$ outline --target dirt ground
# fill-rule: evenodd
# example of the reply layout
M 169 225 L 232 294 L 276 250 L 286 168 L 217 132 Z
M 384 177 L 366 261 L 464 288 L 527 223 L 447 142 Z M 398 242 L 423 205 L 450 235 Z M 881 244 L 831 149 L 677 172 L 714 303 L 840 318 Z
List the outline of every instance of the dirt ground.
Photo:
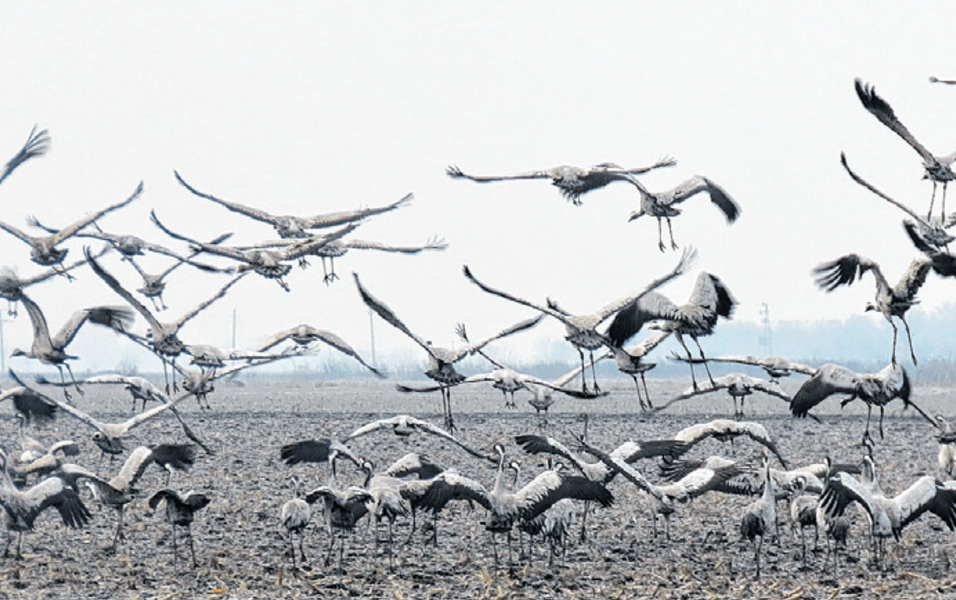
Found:
M 785 503 L 779 503 L 781 537 L 764 545 L 763 577 L 754 579 L 754 549 L 738 534 L 741 511 L 751 498 L 710 494 L 678 508 L 671 525 L 672 539 L 654 538 L 648 508 L 630 484 L 618 477 L 609 487 L 616 500 L 610 509 L 590 510 L 587 542 L 577 542 L 580 518 L 573 527 L 572 543 L 549 565 L 547 547 L 537 542 L 527 557 L 527 539 L 514 544 L 513 569 L 494 570 L 491 538 L 484 528 L 485 509 L 459 504 L 443 512 L 438 523 L 438 547 L 426 543 L 430 532 L 417 531 L 406 546 L 410 522 L 397 521 L 391 570 L 381 531 L 362 522 L 345 543 L 343 574 L 324 563 L 330 538 L 316 518 L 306 533 L 307 566 L 293 571 L 287 552 L 289 541 L 279 523 L 279 505 L 294 496 L 289 477 L 299 474 L 308 490 L 328 482 L 328 465 L 287 466 L 279 460 L 279 447 L 290 442 L 321 437 L 341 437 L 370 420 L 405 412 L 441 424 L 438 395 L 403 395 L 394 390 L 394 382 L 345 381 L 320 383 L 261 383 L 223 386 L 210 398 L 213 410 L 203 412 L 190 401 L 183 415 L 216 454 L 201 455 L 192 471 L 174 474 L 170 488 L 203 491 L 214 499 L 192 526 L 199 566 L 193 569 L 183 543 L 178 561 L 173 559 L 169 525 L 146 506 L 146 499 L 164 484 L 164 473 L 155 467 L 139 481 L 140 496 L 126 509 L 126 536 L 115 553 L 106 552 L 116 524 L 116 513 L 82 494 L 94 517 L 87 529 L 67 529 L 53 510 L 43 514 L 23 541 L 24 560 L 0 560 L 0 598 L 291 598 L 306 597 L 435 598 L 832 598 L 836 596 L 916 598 L 935 597 L 956 587 L 952 566 L 956 537 L 930 514 L 908 527 L 900 543 L 890 541 L 888 563 L 883 570 L 873 563 L 863 515 L 855 511 L 847 557 L 840 554 L 838 569 L 822 570 L 824 552 L 810 552 L 807 567 L 802 563 L 799 537 L 790 532 Z M 545 421 L 518 395 L 518 410 L 505 410 L 501 393 L 478 385 L 452 392 L 461 439 L 484 451 L 500 440 L 521 464 L 524 484 L 546 466 L 543 458 L 524 454 L 512 438 L 521 433 L 545 433 L 566 442 L 582 428 L 581 411 L 589 413 L 588 438 L 608 450 L 625 441 L 669 438 L 685 426 L 732 414 L 730 397 L 722 394 L 691 400 L 654 415 L 639 414 L 630 379 L 607 382 L 611 395 L 591 401 L 559 399 Z M 824 423 L 788 419 L 786 405 L 776 398 L 756 398 L 747 402 L 747 419 L 765 424 L 793 467 L 821 461 L 826 454 L 836 461 L 858 462 L 866 410 L 851 406 L 843 413 L 834 399 L 818 411 Z M 896 495 L 922 474 L 937 475 L 934 429 L 917 415 L 894 406 L 885 415 L 886 436 L 873 451 L 884 490 Z M 434 437 L 418 435 L 405 439 L 380 431 L 352 441 L 350 447 L 382 469 L 409 451 L 424 453 L 434 462 L 493 486 L 495 468 Z M 45 442 L 69 437 L 82 443 L 77 462 L 105 476 L 116 474 L 121 463 L 102 459 L 89 437 L 93 431 L 66 415 L 31 433 Z M 76 404 L 105 420 L 126 420 L 131 404 L 121 391 L 89 388 Z M 186 441 L 174 419 L 160 418 L 135 429 L 126 446 Z M 731 446 L 708 439 L 687 454 L 694 459 L 716 454 L 757 464 L 761 447 L 744 439 Z M 949 390 L 924 388 L 913 397 L 928 412 L 953 416 Z M 0 407 L 8 448 L 17 448 L 17 428 L 9 406 Z M 659 403 L 687 383 L 651 381 L 651 396 Z M 361 484 L 362 474 L 344 462 L 339 483 Z M 661 481 L 655 463 L 643 461 L 636 466 L 653 481 Z M 504 538 L 497 545 L 504 562 L 509 554 Z

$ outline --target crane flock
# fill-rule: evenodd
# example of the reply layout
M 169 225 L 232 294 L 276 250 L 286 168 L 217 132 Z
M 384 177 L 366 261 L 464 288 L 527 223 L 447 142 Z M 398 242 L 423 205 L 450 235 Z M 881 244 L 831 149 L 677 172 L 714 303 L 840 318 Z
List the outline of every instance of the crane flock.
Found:
M 866 309 L 880 312 L 894 329 L 889 365 L 877 373 L 859 373 L 835 363 L 810 366 L 783 357 L 740 355 L 705 357 L 699 338 L 716 334 L 719 318 L 731 319 L 738 301 L 720 276 L 701 271 L 688 301 L 678 306 L 656 289 L 688 273 L 698 255 L 689 245 L 669 272 L 646 269 L 648 281 L 591 313 L 571 313 L 549 298 L 542 303 L 490 285 L 463 265 L 463 277 L 482 291 L 531 310 L 526 318 L 474 343 L 460 324 L 457 332 L 464 345 L 443 349 L 415 333 L 354 273 L 356 293 L 367 308 L 424 350 L 429 364 L 424 374 L 438 385 L 396 384 L 401 392 L 441 393 L 443 427 L 410 415 L 383 416 L 345 435 L 320 430 L 316 439 L 284 440 L 270 451 L 292 471 L 293 497 L 275 507 L 275 522 L 285 531 L 292 570 L 301 570 L 310 560 L 304 549 L 313 518 L 325 524 L 328 566 L 339 534 L 338 572 L 344 571 L 346 538 L 363 519 L 387 525 L 388 569 L 394 568 L 392 528 L 397 520 L 411 520 L 414 534 L 417 511 L 432 512 L 437 545 L 437 516 L 450 502 L 463 501 L 482 507 L 498 572 L 498 534 L 508 538 L 508 570 L 514 573 L 512 542 L 514 530 L 543 538 L 549 545 L 549 565 L 571 538 L 572 519 L 581 514 L 580 544 L 588 544 L 584 523 L 592 504 L 607 509 L 618 504 L 620 485 L 635 485 L 655 522 L 662 515 L 669 544 L 671 515 L 692 510 L 690 501 L 709 493 L 754 496 L 738 515 L 740 537 L 753 543 L 755 576 L 761 578 L 761 553 L 768 542 L 782 544 L 778 521 L 786 516 L 800 533 L 803 562 L 807 562 L 805 527 L 845 541 L 849 505 L 858 503 L 867 517 L 879 566 L 885 565 L 888 538 L 900 539 L 904 528 L 926 513 L 935 515 L 951 530 L 956 529 L 956 483 L 925 475 L 896 497 L 885 496 L 877 480 L 870 426 L 872 408 L 879 408 L 881 440 L 885 407 L 896 398 L 919 412 L 938 433 L 940 473 L 954 477 L 956 439 L 945 416 L 930 417 L 914 403 L 911 377 L 897 357 L 895 317 L 903 323 L 913 366 L 918 363 L 905 315 L 930 277 L 956 275 L 956 261 L 947 249 L 956 219 L 945 214 L 945 197 L 955 156 L 933 156 L 912 136 L 873 87 L 856 79 L 855 90 L 864 108 L 916 150 L 934 187 L 926 217 L 884 194 L 840 161 L 852 180 L 906 212 L 905 230 L 919 252 L 896 287 L 890 285 L 876 262 L 853 252 L 815 267 L 816 285 L 829 293 L 871 272 L 876 282 L 875 300 Z M 123 515 L 139 495 L 136 485 L 151 463 L 167 470 L 167 484 L 148 495 L 151 510 L 164 504 L 176 560 L 176 527 L 186 528 L 193 567 L 199 564 L 190 527 L 198 513 L 214 503 L 216 490 L 180 491 L 168 486 L 170 472 L 189 470 L 197 459 L 195 446 L 206 450 L 202 460 L 216 461 L 215 452 L 187 423 L 176 407 L 193 396 L 207 410 L 214 381 L 242 370 L 313 352 L 320 345 L 330 347 L 379 378 L 389 374 L 333 332 L 305 323 L 278 331 L 252 349 L 219 348 L 199 340 L 183 341 L 183 326 L 226 295 L 258 284 L 243 280 L 250 270 L 292 292 L 292 263 L 308 268 L 307 256 L 322 257 L 325 285 L 338 279 L 331 261 L 352 249 L 370 249 L 412 255 L 449 246 L 437 236 L 419 247 L 351 238 L 353 232 L 364 220 L 381 219 L 413 202 L 412 193 L 380 206 L 307 216 L 279 215 L 198 191 L 176 171 L 174 177 L 191 195 L 272 227 L 279 238 L 232 246 L 227 232 L 200 242 L 198 234 L 172 231 L 150 210 L 150 220 L 171 241 L 167 244 L 105 230 L 108 217 L 144 196 L 144 182 L 128 197 L 56 230 L 31 217 L 27 224 L 43 232 L 33 235 L 0 220 L 0 228 L 30 246 L 30 260 L 49 269 L 22 280 L 9 268 L 0 268 L 0 295 L 8 301 L 10 317 L 22 306 L 34 326 L 32 346 L 9 355 L 34 359 L 59 369 L 59 382 L 40 375 L 31 384 L 11 369 L 17 387 L 3 391 L 0 400 L 13 400 L 21 444 L 31 452 L 16 457 L 0 444 L 0 505 L 4 510 L 9 547 L 17 531 L 16 558 L 22 558 L 21 538 L 46 508 L 55 507 L 66 527 L 85 527 L 95 515 L 85 505 L 83 480 L 95 500 L 117 512 L 117 526 L 109 549 L 115 551 L 124 535 Z M 734 419 L 718 419 L 670 433 L 662 419 L 660 440 L 628 441 L 607 453 L 588 436 L 550 431 L 546 420 L 508 440 L 479 440 L 455 426 L 450 388 L 465 384 L 489 384 L 505 394 L 505 407 L 515 409 L 514 393 L 530 391 L 529 404 L 540 414 L 555 402 L 552 392 L 591 402 L 609 394 L 597 381 L 596 361 L 613 358 L 618 369 L 633 378 L 639 409 L 655 419 L 680 400 L 724 390 L 733 398 Z M 766 426 L 744 420 L 744 398 L 758 392 L 786 402 L 793 417 L 803 417 L 831 395 L 844 395 L 841 406 L 862 399 L 868 410 L 862 446 L 869 449 L 858 467 L 826 463 L 791 469 Z M 704 176 L 694 176 L 665 191 L 652 194 L 637 176 L 677 164 L 668 157 L 648 167 L 625 169 L 609 162 L 586 168 L 565 166 L 504 176 L 476 176 L 449 165 L 449 178 L 482 182 L 546 178 L 583 211 L 581 196 L 620 180 L 637 191 L 639 207 L 629 218 L 657 217 L 660 249 L 666 251 L 661 224 L 666 220 L 672 249 L 678 249 L 670 224 L 684 201 L 703 192 L 732 224 L 742 212 L 728 191 Z M 74 378 L 67 349 L 88 323 L 102 326 L 154 354 L 164 367 L 165 390 L 144 378 L 115 372 Z M 485 353 L 498 339 L 521 334 L 549 318 L 562 324 L 581 365 L 554 381 L 521 372 Z M 95 430 L 90 440 L 108 457 L 126 456 L 116 477 L 77 463 L 78 443 L 28 444 L 25 430 L 58 414 L 70 416 Z M 85 278 L 124 302 L 77 309 L 58 333 L 52 334 L 31 286 L 72 285 Z M 461 452 L 462 463 L 442 466 L 411 452 L 380 472 L 355 446 L 385 431 L 405 439 L 416 434 Z M 655 364 L 644 359 L 672 334 L 686 354 L 670 358 L 690 364 L 690 387 L 663 404 L 652 405 L 644 376 Z M 167 308 L 162 296 L 175 269 L 192 269 L 208 278 L 228 276 L 215 293 L 175 320 L 159 318 Z M 73 405 L 71 393 L 98 384 L 122 385 L 133 399 L 133 417 L 110 424 Z M 175 417 L 192 443 L 139 445 L 129 453 L 123 443 L 133 429 L 166 415 Z M 761 459 L 730 459 L 716 454 L 697 460 L 684 455 L 706 438 L 732 442 L 745 438 L 763 447 Z M 36 129 L 0 173 L 0 185 L 18 168 L 49 151 L 50 134 Z M 738 372 L 714 378 L 710 361 L 764 368 L 769 381 Z M 521 486 L 521 453 L 548 456 L 548 465 Z M 135 262 L 146 250 L 173 262 L 160 275 L 150 276 Z M 306 492 L 303 463 L 330 464 L 329 476 Z M 474 354 L 490 362 L 492 370 L 466 375 L 455 367 Z M 778 380 L 795 374 L 808 377 L 791 396 Z M 335 466 L 344 457 L 363 477 L 361 484 L 339 482 L 354 475 Z M 67 264 L 68 245 L 82 239 L 82 260 Z M 135 290 L 121 264 L 129 263 L 145 283 Z M 709 382 L 698 382 L 693 365 L 704 364 Z M 939 218 L 933 215 L 937 184 L 942 184 Z M 658 460 L 661 482 L 643 465 Z M 176 363 L 185 354 L 199 372 Z M 692 338 L 700 356 L 693 356 L 683 337 Z M 777 511 L 779 499 L 790 499 L 789 511 Z M 788 470 L 771 469 L 771 454 Z M 656 331 L 642 340 L 633 340 L 643 329 Z M 43 391 L 60 386 L 64 399 Z M 495 466 L 493 479 L 484 476 L 489 463 Z M 146 322 L 145 330 L 136 328 L 136 314 Z M 120 259 L 107 268 L 113 250 Z M 136 294 L 152 301 L 152 311 Z

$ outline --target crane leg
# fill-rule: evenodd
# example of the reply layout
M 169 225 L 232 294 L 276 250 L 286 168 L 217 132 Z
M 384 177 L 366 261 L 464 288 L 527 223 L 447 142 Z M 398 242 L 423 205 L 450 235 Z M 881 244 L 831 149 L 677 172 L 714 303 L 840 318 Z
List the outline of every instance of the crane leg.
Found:
M 186 531 L 189 543 L 190 552 L 193 566 L 194 568 L 198 566 L 198 562 L 197 562 L 194 548 L 193 537 L 191 532 L 191 528 L 188 524 L 186 527 Z M 304 554 L 303 559 L 304 561 Z
M 674 239 L 672 228 L 672 223 L 669 217 L 666 219 L 672 248 L 675 250 L 679 248 Z
M 123 536 L 122 532 L 123 526 L 123 518 L 125 510 L 121 508 L 118 512 L 118 522 L 117 527 L 110 549 L 112 551 L 116 549 L 118 542 Z
M 937 182 L 933 179 L 933 186 L 931 198 L 931 202 L 928 210 L 927 217 L 927 221 L 931 220 L 932 211 L 934 206 L 935 198 L 937 187 Z M 945 223 L 945 215 L 943 215 L 943 220 Z
M 662 231 L 662 218 L 658 216 L 657 220 L 658 224 L 659 242 L 659 248 L 661 252 L 665 251 L 665 246 L 663 242 Z
M 643 413 L 647 411 L 644 400 L 642 396 L 641 391 L 640 384 L 637 378 L 637 376 L 632 374 L 632 378 L 635 384 L 636 390 L 637 395 L 640 407 Z
M 589 350 L 589 354 L 591 370 L 592 374 L 592 380 L 595 394 L 600 394 L 600 389 L 596 378 L 596 374 L 595 361 L 593 355 L 593 351 Z
M 897 340 L 898 329 L 896 325 L 892 320 L 892 318 L 888 316 L 887 319 L 890 323 L 892 327 L 893 331 L 893 338 L 892 353 L 891 360 L 893 365 L 897 364 L 896 358 L 896 354 Z
M 694 363 L 693 358 L 689 349 L 683 339 L 683 337 L 678 334 L 677 338 L 679 342 L 684 349 L 687 354 L 688 358 L 688 363 L 690 368 L 693 388 L 695 391 L 699 391 L 699 387 L 696 381 L 694 370 Z
M 759 541 L 755 542 L 755 551 L 756 573 L 756 578 L 760 580 L 761 574 L 761 564 L 760 557 L 763 540 L 763 534 L 757 537 Z
M 940 218 L 941 223 L 945 224 L 946 220 L 946 213 L 945 208 L 946 194 L 948 182 L 943 181 L 943 185 L 941 203 L 941 220 Z
M 647 387 L 646 380 L 644 373 L 642 371 L 641 375 L 641 379 L 644 391 L 644 396 L 647 402 L 648 408 L 653 408 L 653 406 L 649 394 Z
M 586 369 L 583 351 L 581 348 L 578 348 L 579 355 L 581 363 L 582 390 L 582 394 L 588 394 L 588 389 L 586 383 Z
M 174 558 L 174 563 L 178 562 L 178 553 L 176 539 L 176 530 L 175 532 L 176 527 L 174 522 L 170 519 L 171 530 L 172 546 Z
M 585 501 L 582 515 L 581 530 L 580 528 L 579 541 L 581 544 L 585 543 L 587 538 L 586 529 L 586 521 L 590 506 L 590 502 Z
M 913 347 L 911 336 L 911 332 L 908 324 L 905 319 L 906 318 L 901 317 L 901 322 L 902 320 L 904 326 L 911 355 L 914 366 L 918 364 Z
M 499 560 L 497 550 L 496 539 L 496 535 L 493 531 L 491 534 L 492 540 L 493 554 L 494 558 L 495 570 L 497 572 L 499 568 Z
M 295 546 L 293 537 L 294 533 L 291 531 L 288 532 L 289 538 L 289 553 L 291 557 L 292 561 L 293 570 L 297 569 Z
M 714 380 L 710 371 L 706 358 L 697 338 L 693 337 L 694 342 L 698 348 L 700 354 L 701 360 L 703 363 L 709 379 L 711 383 L 712 387 L 715 386 Z M 690 356 L 690 352 L 688 350 L 688 356 Z

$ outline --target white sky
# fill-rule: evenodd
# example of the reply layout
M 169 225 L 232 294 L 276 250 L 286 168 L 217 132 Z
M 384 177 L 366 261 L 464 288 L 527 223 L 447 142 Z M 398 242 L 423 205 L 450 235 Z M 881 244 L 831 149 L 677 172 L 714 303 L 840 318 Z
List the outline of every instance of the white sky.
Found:
M 545 2 L 458 3 L 283 2 L 7 3 L 0 6 L 0 160 L 15 153 L 34 124 L 49 129 L 54 143 L 49 154 L 24 166 L 0 187 L 0 219 L 22 227 L 29 213 L 56 227 L 125 197 L 144 179 L 147 191 L 135 204 L 100 221 L 107 231 L 132 233 L 181 248 L 148 223 L 149 208 L 182 234 L 205 238 L 233 230 L 236 241 L 253 242 L 273 238 L 272 229 L 192 196 L 172 179 L 174 168 L 203 192 L 277 213 L 312 214 L 386 203 L 414 191 L 413 205 L 362 225 L 356 238 L 416 245 L 437 234 L 451 245 L 446 252 L 409 256 L 353 251 L 336 263 L 342 280 L 326 288 L 319 263 L 290 275 L 291 294 L 267 280 L 250 276 L 182 332 L 185 342 L 228 345 L 232 309 L 240 315 L 239 345 L 253 346 L 275 331 L 303 322 L 335 331 L 367 353 L 369 316 L 351 281 L 352 270 L 414 330 L 442 345 L 454 344 L 454 324 L 463 320 L 477 339 L 531 313 L 478 290 L 460 275 L 465 263 L 486 283 L 541 301 L 548 295 L 572 311 L 588 312 L 671 269 L 680 253 L 659 251 L 654 220 L 626 221 L 639 196 L 623 183 L 590 194 L 575 208 L 545 181 L 477 184 L 444 176 L 449 163 L 476 174 L 502 174 L 565 164 L 641 166 L 671 154 L 679 165 L 644 177 L 651 190 L 669 188 L 694 174 L 706 175 L 724 187 L 742 207 L 741 219 L 730 227 L 703 195 L 690 200 L 673 224 L 678 243 L 699 248 L 698 269 L 661 290 L 678 302 L 686 298 L 700 268 L 721 276 L 740 302 L 736 318 L 756 322 L 762 302 L 769 303 L 772 320 L 841 318 L 860 313 L 873 294 L 872 280 L 827 295 L 814 287 L 809 271 L 819 263 L 853 251 L 878 261 L 894 283 L 915 253 L 900 226 L 903 213 L 853 183 L 838 164 L 842 149 L 856 171 L 892 196 L 925 212 L 931 192 L 917 154 L 864 110 L 852 89 L 854 76 L 871 82 L 920 141 L 938 155 L 956 150 L 956 88 L 928 83 L 928 76 L 956 77 L 952 4 L 703 2 Z M 74 284 L 58 280 L 30 290 L 56 329 L 75 308 L 120 300 L 87 269 Z M 215 290 L 225 279 L 191 274 L 172 278 L 166 300 L 171 320 Z M 380 321 L 375 324 L 380 359 L 392 352 L 424 357 L 412 343 Z M 33 275 L 27 246 L 6 235 L 0 237 L 0 261 Z M 933 310 L 951 297 L 949 282 L 931 278 L 921 294 L 923 308 Z M 563 328 L 551 321 L 518 342 L 530 353 L 537 342 L 561 340 Z M 6 349 L 30 343 L 29 321 L 25 315 L 6 325 Z M 105 265 L 132 287 L 139 278 L 113 256 Z M 70 259 L 80 256 L 82 243 L 73 242 Z M 97 364 L 88 354 L 77 366 Z M 148 262 L 158 272 L 163 259 Z

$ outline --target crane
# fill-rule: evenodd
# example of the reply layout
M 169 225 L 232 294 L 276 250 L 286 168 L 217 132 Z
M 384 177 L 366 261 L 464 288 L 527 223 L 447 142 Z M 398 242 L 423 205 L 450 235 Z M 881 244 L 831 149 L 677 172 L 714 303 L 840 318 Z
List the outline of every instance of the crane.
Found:
M 602 188 L 615 181 L 636 182 L 633 176 L 643 174 L 655 169 L 673 166 L 677 163 L 673 158 L 665 157 L 649 167 L 626 169 L 612 163 L 603 163 L 590 167 L 582 167 L 563 165 L 547 169 L 500 176 L 482 176 L 465 174 L 458 166 L 451 165 L 446 168 L 446 174 L 452 178 L 462 178 L 481 183 L 509 180 L 550 179 L 552 184 L 559 189 L 564 197 L 575 205 L 581 205 L 581 196 L 591 191 Z
M 673 270 L 652 282 L 636 293 L 613 301 L 592 313 L 573 315 L 559 308 L 556 303 L 549 300 L 547 305 L 541 305 L 484 284 L 474 276 L 468 266 L 463 267 L 464 276 L 486 292 L 532 308 L 557 319 L 565 325 L 566 333 L 565 339 L 575 346 L 578 351 L 581 363 L 582 393 L 587 394 L 588 390 L 586 382 L 584 353 L 585 349 L 589 351 L 592 376 L 595 392 L 599 392 L 594 365 L 594 351 L 607 345 L 609 336 L 596 330 L 604 321 L 634 305 L 643 297 L 654 294 L 653 290 L 677 277 L 690 267 L 696 259 L 696 251 L 691 248 L 685 250 L 680 260 Z M 623 340 L 611 339 L 611 343 L 618 346 L 622 345 Z
M 698 348 L 702 360 L 705 356 L 697 338 L 712 334 L 719 318 L 730 318 L 737 303 L 729 289 L 718 277 L 706 272 L 700 272 L 689 301 L 679 307 L 658 292 L 651 292 L 631 303 L 618 312 L 610 324 L 606 335 L 612 345 L 621 346 L 642 329 L 645 323 L 650 323 L 649 328 L 673 333 L 690 359 L 691 353 L 684 341 L 683 335 L 689 335 Z M 697 388 L 692 361 L 690 367 L 693 387 Z M 705 361 L 705 367 L 712 384 L 714 380 Z
M 355 223 L 371 216 L 388 212 L 409 204 L 415 196 L 409 193 L 396 202 L 378 207 L 373 207 L 348 211 L 336 212 L 304 217 L 289 215 L 274 215 L 257 208 L 249 207 L 238 203 L 226 201 L 199 191 L 187 183 L 178 172 L 174 171 L 175 177 L 179 183 L 196 196 L 215 202 L 229 210 L 259 221 L 272 225 L 281 238 L 298 238 L 310 236 L 307 230 L 324 228 Z
M 740 529 L 741 535 L 749 540 L 755 547 L 756 578 L 760 579 L 761 571 L 760 553 L 765 538 L 776 528 L 776 508 L 772 483 L 770 475 L 769 458 L 765 455 L 763 460 L 764 472 L 763 491 L 760 498 L 745 507 L 741 520 Z
M 710 385 L 687 388 L 668 402 L 654 409 L 656 411 L 664 410 L 674 403 L 701 395 L 724 390 L 732 397 L 734 404 L 734 418 L 743 418 L 744 398 L 758 391 L 784 400 L 789 404 L 791 400 L 790 396 L 783 390 L 775 380 L 766 380 L 741 373 L 735 372 L 714 379 Z M 740 407 L 738 411 L 737 404 L 738 397 L 740 401 Z
M 809 410 L 827 398 L 835 394 L 850 394 L 841 401 L 841 408 L 857 398 L 867 404 L 867 420 L 863 440 L 864 444 L 873 442 L 869 430 L 869 425 L 873 407 L 878 406 L 880 410 L 879 432 L 883 438 L 883 419 L 885 406 L 894 399 L 900 398 L 904 404 L 904 408 L 912 406 L 929 422 L 935 426 L 936 422 L 911 400 L 912 387 L 908 373 L 901 365 L 892 362 L 876 373 L 857 373 L 843 366 L 831 363 L 820 366 L 815 375 L 807 380 L 795 393 L 791 402 L 791 413 L 798 418 L 806 416 Z
M 937 185 L 942 183 L 941 220 L 945 220 L 945 198 L 947 184 L 956 178 L 956 173 L 950 168 L 956 159 L 956 153 L 944 156 L 936 156 L 931 153 L 919 142 L 915 138 L 896 116 L 894 110 L 883 98 L 876 94 L 874 86 L 863 83 L 858 77 L 854 83 L 856 92 L 864 107 L 869 112 L 888 128 L 899 136 L 919 154 L 923 161 L 924 173 L 923 179 L 930 179 L 933 184 L 933 193 L 929 209 L 927 213 L 927 220 L 931 217 L 936 193 Z
M 15 227 L 0 221 L 0 228 L 6 231 L 31 246 L 31 260 L 42 266 L 51 266 L 60 265 L 69 251 L 57 247 L 60 243 L 69 238 L 91 223 L 109 213 L 117 210 L 127 205 L 140 196 L 143 190 L 143 184 L 141 181 L 135 191 L 124 200 L 89 215 L 54 233 L 43 236 L 32 236 Z M 57 271 L 72 281 L 72 276 L 61 268 Z
M 22 356 L 36 359 L 43 363 L 55 366 L 59 370 L 61 381 L 65 382 L 63 369 L 67 369 L 74 387 L 81 392 L 68 361 L 77 357 L 66 354 L 66 348 L 73 340 L 83 325 L 89 323 L 105 326 L 119 333 L 125 333 L 134 318 L 132 311 L 124 307 L 100 306 L 83 309 L 74 312 L 69 319 L 55 335 L 51 334 L 46 318 L 38 305 L 25 294 L 21 293 L 20 302 L 25 307 L 33 326 L 33 341 L 29 351 L 18 348 L 11 353 L 11 357 Z M 70 396 L 64 387 L 64 394 L 69 400 Z
M 72 528 L 81 528 L 88 524 L 91 514 L 76 491 L 60 478 L 55 476 L 49 476 L 27 490 L 21 490 L 14 485 L 7 470 L 7 453 L 0 448 L 0 505 L 4 510 L 7 538 L 3 553 L 3 557 L 8 557 L 13 532 L 17 532 L 16 560 L 22 559 L 21 546 L 23 532 L 32 531 L 35 520 L 48 508 L 56 508 L 64 524 Z
M 191 528 L 196 513 L 210 504 L 211 498 L 204 493 L 191 490 L 181 494 L 175 490 L 166 488 L 156 492 L 148 499 L 148 506 L 155 511 L 159 504 L 165 502 L 165 512 L 166 520 L 170 523 L 174 560 L 178 560 L 178 555 L 176 541 L 176 527 L 182 527 L 186 530 L 193 567 L 198 566 L 195 553 Z
M 429 358 L 429 368 L 425 371 L 425 375 L 437 382 L 440 386 L 445 424 L 446 429 L 453 433 L 455 429 L 451 409 L 450 388 L 462 382 L 466 378 L 454 368 L 454 364 L 485 346 L 491 342 L 530 328 L 537 324 L 541 319 L 541 315 L 517 323 L 483 340 L 465 345 L 456 349 L 440 348 L 422 338 L 410 330 L 389 307 L 372 295 L 361 283 L 358 274 L 353 273 L 356 285 L 365 304 L 385 321 L 406 335 L 425 350 Z
M 681 214 L 681 210 L 675 206 L 700 193 L 706 192 L 715 206 L 723 213 L 728 223 L 734 223 L 740 214 L 740 208 L 730 195 L 722 188 L 711 180 L 702 176 L 695 176 L 688 179 L 671 189 L 656 193 L 652 193 L 635 178 L 631 177 L 630 181 L 639 191 L 641 198 L 639 210 L 631 213 L 628 221 L 633 221 L 645 215 L 656 217 L 658 225 L 659 241 L 659 247 L 661 251 L 665 250 L 662 234 L 662 219 L 666 220 L 670 237 L 672 250 L 678 248 L 673 235 L 671 219 Z
M 814 269 L 817 285 L 826 291 L 831 292 L 841 285 L 849 285 L 869 271 L 872 272 L 876 285 L 875 302 L 866 304 L 865 311 L 879 311 L 893 328 L 893 339 L 892 362 L 896 364 L 896 350 L 898 329 L 892 317 L 899 318 L 904 326 L 914 366 L 918 364 L 912 344 L 910 329 L 905 317 L 906 312 L 917 302 L 916 295 L 925 282 L 932 265 L 930 258 L 923 256 L 913 259 L 899 282 L 894 287 L 890 285 L 876 262 L 856 254 L 848 254 L 838 259 L 819 265 Z

